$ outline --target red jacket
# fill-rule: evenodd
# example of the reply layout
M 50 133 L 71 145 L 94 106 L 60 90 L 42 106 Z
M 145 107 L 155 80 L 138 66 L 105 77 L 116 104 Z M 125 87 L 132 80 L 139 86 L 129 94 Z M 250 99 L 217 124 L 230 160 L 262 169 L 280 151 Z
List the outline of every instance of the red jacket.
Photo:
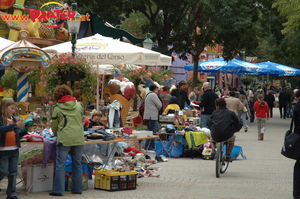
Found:
M 265 118 L 269 118 L 269 108 L 267 103 L 265 102 L 264 101 L 264 106 L 262 106 L 260 105 L 260 101 L 258 100 L 254 103 L 254 107 L 253 107 L 256 112 L 256 117 Z

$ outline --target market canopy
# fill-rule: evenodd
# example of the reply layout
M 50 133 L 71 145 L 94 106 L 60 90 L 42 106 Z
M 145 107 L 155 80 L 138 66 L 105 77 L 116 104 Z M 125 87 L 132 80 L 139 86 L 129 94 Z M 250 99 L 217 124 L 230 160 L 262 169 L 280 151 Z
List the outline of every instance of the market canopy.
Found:
M 233 59 L 227 62 L 222 58 L 218 58 L 210 60 L 206 61 L 200 62 L 198 64 L 198 72 L 217 72 L 228 73 L 243 74 L 256 73 L 262 69 L 260 66 L 247 62 L 236 59 Z M 190 64 L 185 66 L 184 69 L 188 71 L 193 71 L 194 67 L 194 64 Z
M 163 55 L 157 52 L 150 50 L 144 48 L 107 37 L 98 34 L 94 34 L 96 35 L 77 40 L 76 47 L 76 54 L 82 54 L 87 60 L 87 61 L 99 64 L 126 64 L 149 65 L 161 65 L 170 66 L 172 60 L 170 56 Z M 71 51 L 72 46 L 71 41 L 44 48 L 42 50 L 57 50 L 58 54 L 67 53 Z
M 15 42 L 12 41 L 4 38 L 0 37 L 0 45 L 1 43 L 0 47 L 0 51 L 4 48 L 15 43 Z
M 293 76 L 300 75 L 300 70 L 295 68 L 284 65 L 279 64 L 268 61 L 269 62 L 263 62 L 255 64 L 263 68 L 262 69 L 262 70 L 256 73 L 258 75 L 262 75 L 279 76 Z

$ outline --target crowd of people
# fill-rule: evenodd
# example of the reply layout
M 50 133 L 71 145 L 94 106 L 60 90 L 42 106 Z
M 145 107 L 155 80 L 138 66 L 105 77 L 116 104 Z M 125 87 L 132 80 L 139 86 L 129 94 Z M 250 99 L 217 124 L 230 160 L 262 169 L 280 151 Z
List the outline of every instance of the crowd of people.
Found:
M 273 117 L 273 107 L 278 106 L 281 118 L 285 119 L 295 116 L 294 120 L 295 124 L 295 132 L 299 130 L 299 102 L 300 92 L 297 87 L 294 91 L 289 87 L 284 87 L 275 94 L 273 89 L 268 89 L 263 85 L 259 86 L 255 91 L 252 87 L 247 91 L 241 86 L 234 88 L 228 85 L 224 88 L 220 88 L 217 83 L 213 89 L 209 82 L 204 82 L 203 85 L 193 88 L 190 93 L 186 81 L 180 81 L 176 89 L 170 90 L 170 87 L 166 85 L 161 89 L 154 84 L 149 85 L 149 91 L 145 98 L 145 107 L 143 118 L 146 121 L 148 130 L 154 133 L 158 132 L 158 126 L 159 115 L 173 113 L 191 106 L 191 102 L 198 105 L 201 112 L 201 117 L 204 127 L 210 128 L 212 136 L 210 140 L 211 143 L 228 140 L 231 146 L 233 146 L 235 139 L 234 133 L 239 131 L 243 128 L 244 132 L 248 132 L 248 121 L 257 123 L 258 140 L 264 140 L 264 136 L 266 131 L 266 123 L 268 119 Z M 64 169 L 67 156 L 70 150 L 72 156 L 72 160 L 74 175 L 72 175 L 72 193 L 77 194 L 82 194 L 81 155 L 84 142 L 83 129 L 90 128 L 95 125 L 99 125 L 107 127 L 100 121 L 107 108 L 102 100 L 100 107 L 102 111 L 95 111 L 89 120 L 82 119 L 83 111 L 81 104 L 72 96 L 72 90 L 68 87 L 63 85 L 56 88 L 54 92 L 54 98 L 58 103 L 53 107 L 51 129 L 56 132 L 57 138 L 56 171 L 53 190 L 49 195 L 54 196 L 62 196 L 64 192 Z M 23 123 L 15 119 L 16 105 L 13 100 L 3 100 L 0 107 L 0 181 L 4 176 L 8 176 L 7 199 L 18 199 L 16 192 L 17 167 L 19 155 L 20 137 L 19 129 L 25 126 Z M 300 159 L 296 163 L 294 169 L 294 194 L 299 198 L 300 193 L 299 189 Z M 147 140 L 146 146 L 150 150 L 155 150 L 155 140 Z M 220 130 L 219 125 L 221 121 L 227 127 Z M 231 162 L 230 155 L 231 149 L 228 149 L 227 160 Z M 221 131 L 225 131 L 223 135 L 219 135 Z M 220 117 L 227 120 L 221 120 Z

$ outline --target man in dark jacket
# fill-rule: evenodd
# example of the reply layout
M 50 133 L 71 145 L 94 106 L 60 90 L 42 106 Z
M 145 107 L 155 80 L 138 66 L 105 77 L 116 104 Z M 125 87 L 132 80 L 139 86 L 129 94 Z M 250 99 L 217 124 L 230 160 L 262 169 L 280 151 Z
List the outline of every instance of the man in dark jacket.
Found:
M 179 82 L 178 87 L 177 89 L 173 89 L 171 92 L 171 96 L 176 96 L 178 101 L 178 104 L 181 110 L 185 108 L 184 107 L 185 102 L 189 105 L 190 105 L 190 101 L 188 97 L 187 93 L 184 89 L 187 85 L 186 81 L 183 80 Z
M 287 107 L 290 101 L 290 95 L 287 91 L 287 88 L 285 87 L 284 86 L 283 91 L 282 90 L 279 94 L 279 104 L 280 118 L 282 118 L 282 107 L 284 111 L 283 115 L 283 119 L 287 118 L 286 117 L 287 111 Z
M 215 109 L 215 105 L 214 103 L 215 101 L 218 97 L 216 93 L 212 91 L 211 87 L 209 82 L 204 82 L 203 85 L 204 93 L 202 97 L 201 103 L 199 104 L 202 109 L 202 121 L 204 125 L 204 127 L 208 127 L 207 125 L 207 121 L 210 116 Z
M 239 131 L 242 127 L 242 124 L 234 112 L 227 109 L 226 106 L 226 102 L 224 98 L 219 98 L 215 100 L 215 102 L 216 110 L 214 111 L 210 117 L 207 122 L 207 124 L 210 128 L 211 132 L 211 147 L 213 151 L 215 150 L 215 146 L 216 142 L 221 142 L 226 140 L 228 141 L 228 145 L 226 157 L 226 161 L 230 162 L 234 159 L 230 157 L 234 144 L 235 140 L 235 136 L 234 133 Z

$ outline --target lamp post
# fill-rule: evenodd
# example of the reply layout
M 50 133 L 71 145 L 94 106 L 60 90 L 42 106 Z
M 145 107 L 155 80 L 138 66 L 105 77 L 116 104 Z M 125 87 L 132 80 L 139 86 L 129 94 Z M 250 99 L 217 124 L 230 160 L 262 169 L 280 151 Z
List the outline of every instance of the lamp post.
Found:
M 74 2 L 70 5 L 72 6 L 72 11 L 76 12 L 75 16 L 75 20 L 73 20 L 69 18 L 69 20 L 67 20 L 68 27 L 70 34 L 71 32 L 72 38 L 71 42 L 72 44 L 72 54 L 75 58 L 75 50 L 76 38 L 76 34 L 80 33 L 79 32 L 80 24 L 81 23 L 80 19 L 80 15 L 77 11 L 77 4 L 78 3 Z
M 149 33 L 147 33 L 146 38 L 143 42 L 143 47 L 149 50 L 151 50 L 153 45 L 153 42 L 150 37 L 152 35 Z
M 77 11 L 77 4 L 78 3 L 74 2 L 70 5 L 72 6 L 72 11 L 74 11 L 76 13 L 74 19 L 76 20 L 74 20 L 70 18 L 67 21 L 69 32 L 71 33 L 72 37 L 71 44 L 72 42 L 72 56 L 75 57 L 75 54 L 76 34 L 80 33 L 79 32 L 80 25 L 81 23 L 80 19 L 80 15 Z M 71 88 L 73 91 L 74 87 L 74 81 L 71 81 Z

